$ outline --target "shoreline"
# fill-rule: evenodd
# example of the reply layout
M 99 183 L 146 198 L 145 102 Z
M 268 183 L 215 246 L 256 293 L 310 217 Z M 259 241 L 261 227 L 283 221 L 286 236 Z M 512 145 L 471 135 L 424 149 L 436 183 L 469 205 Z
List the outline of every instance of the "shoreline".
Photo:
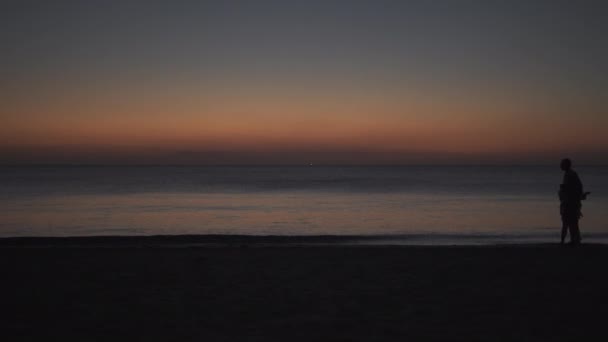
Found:
M 183 247 L 205 247 L 264 246 L 268 247 L 293 246 L 318 246 L 339 247 L 343 246 L 396 247 L 528 247 L 559 246 L 558 236 L 554 241 L 547 241 L 547 236 L 543 235 L 541 240 L 538 236 L 475 234 L 464 235 L 448 234 L 418 234 L 396 235 L 238 235 L 208 234 L 206 235 L 110 235 L 88 236 L 40 236 L 0 237 L 0 248 L 13 247 L 156 247 L 160 248 Z M 592 235 L 592 238 L 583 240 L 583 246 L 608 246 L 608 240 L 602 236 Z

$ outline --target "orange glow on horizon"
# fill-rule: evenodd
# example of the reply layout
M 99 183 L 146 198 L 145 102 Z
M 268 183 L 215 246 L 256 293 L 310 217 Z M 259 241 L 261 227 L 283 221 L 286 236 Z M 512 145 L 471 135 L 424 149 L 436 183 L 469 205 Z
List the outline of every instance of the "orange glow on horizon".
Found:
M 298 95 L 286 93 L 275 97 L 265 94 L 236 95 L 216 94 L 198 96 L 191 90 L 182 94 L 172 94 L 144 99 L 142 94 L 131 97 L 126 95 L 102 97 L 95 102 L 88 97 L 74 99 L 62 97 L 12 104 L 2 109 L 7 113 L 0 128 L 4 151 L 64 151 L 69 154 L 101 153 L 105 155 L 142 155 L 192 153 L 217 153 L 277 155 L 277 163 L 288 153 L 309 155 L 342 153 L 353 158 L 372 158 L 374 154 L 389 162 L 392 156 L 398 159 L 405 155 L 429 156 L 445 154 L 476 156 L 509 156 L 581 150 L 608 145 L 608 140 L 597 121 L 580 121 L 563 114 L 550 106 L 536 108 L 518 103 L 508 105 L 496 98 L 466 100 L 461 97 L 428 97 L 388 94 L 383 97 L 375 93 L 358 96 L 343 93 Z M 550 119 L 556 115 L 562 117 L 558 120 Z

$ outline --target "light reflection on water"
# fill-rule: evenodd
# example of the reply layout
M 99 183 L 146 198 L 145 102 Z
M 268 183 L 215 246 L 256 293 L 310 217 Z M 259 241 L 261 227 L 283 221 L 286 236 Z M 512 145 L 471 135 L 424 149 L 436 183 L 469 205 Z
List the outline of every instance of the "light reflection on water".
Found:
M 442 244 L 466 241 L 471 244 L 510 241 L 554 241 L 558 238 L 560 225 L 556 192 L 562 175 L 557 167 L 487 166 L 318 167 L 192 167 L 188 166 L 136 167 L 111 166 L 89 167 L 33 167 L 0 167 L 0 236 L 59 236 L 201 234 L 290 235 L 391 235 L 390 243 Z M 585 240 L 608 235 L 608 167 L 577 167 L 587 189 L 593 193 L 583 207 L 584 216 L 581 225 Z
M 406 240 L 421 244 L 431 240 L 439 244 L 446 235 L 499 234 L 513 237 L 525 234 L 551 237 L 558 234 L 560 222 L 555 201 L 531 196 L 517 199 L 502 198 L 493 196 L 461 196 L 442 194 L 386 193 L 352 193 L 292 191 L 286 192 L 234 194 L 152 193 L 47 196 L 17 199 L 3 205 L 3 222 L 0 227 L 2 236 L 144 235 L 177 234 L 331 235 L 382 235 L 423 234 L 428 240 Z M 606 222 L 607 214 L 589 201 L 584 207 L 586 215 L 581 224 L 585 232 L 602 232 L 602 222 Z

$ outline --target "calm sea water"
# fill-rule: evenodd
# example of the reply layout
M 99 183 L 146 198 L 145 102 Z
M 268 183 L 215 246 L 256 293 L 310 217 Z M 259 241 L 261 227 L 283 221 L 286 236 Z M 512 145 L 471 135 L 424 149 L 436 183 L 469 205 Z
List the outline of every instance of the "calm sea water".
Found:
M 557 191 L 562 175 L 558 167 L 522 166 L 461 166 L 339 167 L 243 167 L 137 166 L 25 167 L 7 166 L 0 168 L 0 236 L 63 236 L 197 234 L 296 235 L 388 235 L 387 241 L 416 244 L 556 241 L 559 235 L 560 223 L 558 210 Z M 606 241 L 608 233 L 608 167 L 576 167 L 587 191 L 593 192 L 583 206 L 582 230 L 586 241 Z

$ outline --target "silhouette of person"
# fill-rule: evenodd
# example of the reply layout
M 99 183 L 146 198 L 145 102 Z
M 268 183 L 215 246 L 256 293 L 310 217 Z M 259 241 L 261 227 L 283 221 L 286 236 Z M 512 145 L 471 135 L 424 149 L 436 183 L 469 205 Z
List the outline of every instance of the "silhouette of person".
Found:
M 580 201 L 584 200 L 589 193 L 583 192 L 583 185 L 577 173 L 572 168 L 572 161 L 567 158 L 562 160 L 560 166 L 564 173 L 563 181 L 560 187 L 559 193 L 560 205 L 560 212 L 562 221 L 561 244 L 564 244 L 568 230 L 570 233 L 570 245 L 578 245 L 581 241 L 581 237 L 579 227 L 579 220 L 582 216 L 581 209 L 582 205 Z

